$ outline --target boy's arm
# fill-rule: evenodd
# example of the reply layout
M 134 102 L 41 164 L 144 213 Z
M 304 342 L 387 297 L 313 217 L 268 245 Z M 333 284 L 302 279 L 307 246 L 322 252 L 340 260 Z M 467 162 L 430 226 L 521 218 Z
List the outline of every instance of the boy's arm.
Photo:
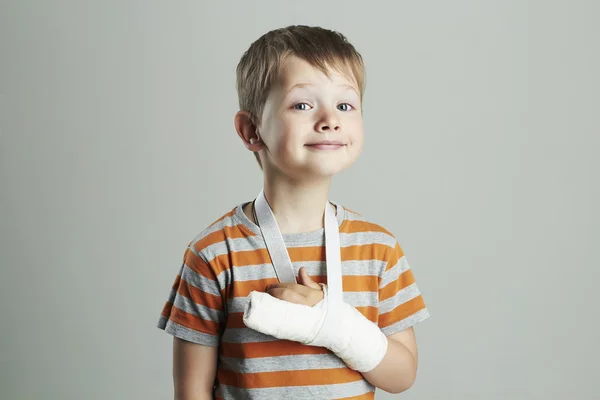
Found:
M 201 345 L 174 337 L 173 346 L 173 370 L 174 396 L 175 400 L 213 400 L 213 388 L 216 376 L 217 356 L 217 347 Z
M 400 393 L 410 388 L 413 384 L 415 380 L 418 363 L 418 354 L 415 335 L 412 327 L 388 336 L 388 344 L 387 351 L 383 359 L 377 367 L 370 371 L 362 373 L 366 380 L 375 386 L 391 393 Z

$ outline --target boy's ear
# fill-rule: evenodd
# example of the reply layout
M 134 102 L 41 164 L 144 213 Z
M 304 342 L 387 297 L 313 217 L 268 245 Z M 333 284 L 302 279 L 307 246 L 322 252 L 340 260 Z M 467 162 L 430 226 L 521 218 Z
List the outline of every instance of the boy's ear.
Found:
M 254 123 L 250 113 L 246 111 L 238 111 L 234 118 L 234 125 L 237 132 L 246 147 L 253 152 L 257 152 L 263 149 L 264 145 L 260 138 L 258 134 L 256 125 Z

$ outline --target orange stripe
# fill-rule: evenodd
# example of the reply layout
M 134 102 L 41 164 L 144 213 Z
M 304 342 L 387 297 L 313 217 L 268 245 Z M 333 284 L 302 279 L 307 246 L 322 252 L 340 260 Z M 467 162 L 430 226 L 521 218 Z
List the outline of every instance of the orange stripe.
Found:
M 216 276 L 223 272 L 230 270 L 232 266 L 247 266 L 272 263 L 267 249 L 259 249 L 255 250 L 231 252 L 217 256 L 209 262 Z
M 379 318 L 379 327 L 384 328 L 402 320 L 408 317 L 425 308 L 425 304 L 421 295 L 420 295 L 398 306 L 391 311 L 380 315 Z
M 390 250 L 390 247 L 382 244 L 370 244 L 366 245 L 347 246 L 341 249 L 341 261 L 353 261 L 370 260 L 375 259 L 385 261 L 386 257 Z M 234 266 L 242 266 L 271 263 L 271 260 L 267 248 L 255 250 L 232 252 L 224 256 L 231 260 Z M 288 248 L 289 255 L 292 262 L 325 261 L 325 246 L 306 246 L 304 247 Z M 221 272 L 220 269 L 217 273 Z
M 171 313 L 172 307 L 173 309 L 173 304 L 167 301 L 163 307 L 162 312 L 161 310 L 161 315 L 167 318 L 169 318 Z
M 291 262 L 298 262 L 321 261 L 325 260 L 325 246 L 306 246 L 302 247 L 288 248 L 288 252 L 290 256 Z
M 357 261 L 374 260 L 387 261 L 391 250 L 389 246 L 382 244 L 374 243 L 376 244 L 369 244 L 343 247 L 341 250 L 341 257 L 342 261 Z
M 243 317 L 244 313 L 242 312 L 232 312 L 227 314 L 227 329 L 238 329 L 245 328 L 247 327 L 243 321 Z
M 252 236 L 256 236 L 253 232 L 248 232 L 252 235 L 249 235 L 247 231 L 239 229 L 239 224 L 234 226 L 226 226 L 222 229 L 207 235 L 199 241 L 195 243 L 194 248 L 197 253 L 198 253 L 207 247 L 218 243 L 223 242 L 227 239 L 234 239 L 247 238 Z
M 401 274 L 396 281 L 391 282 L 379 291 L 379 301 L 383 301 L 390 298 L 394 296 L 401 290 L 416 282 L 415 281 L 414 276 L 412 270 L 408 269 Z
M 338 368 L 334 369 L 304 370 L 273 372 L 247 373 L 243 374 L 221 369 L 218 375 L 219 382 L 226 385 L 244 388 L 264 388 L 285 387 L 298 386 L 339 384 L 353 382 L 363 379 L 361 374 L 348 368 Z
M 223 304 L 221 296 L 217 296 L 203 291 L 195 286 L 189 284 L 186 280 L 182 279 L 179 286 L 178 293 L 196 303 L 203 306 L 216 310 L 223 310 Z
M 185 253 L 184 260 L 185 265 L 193 271 L 202 276 L 212 280 L 216 280 L 216 276 L 209 265 L 202 259 L 198 256 L 190 249 L 188 248 Z
M 347 220 L 342 231 L 342 227 L 340 227 L 340 232 L 347 233 L 351 233 L 374 232 L 380 232 L 385 233 L 391 236 L 393 236 L 389 231 L 382 227 L 376 224 L 365 221 L 351 221 Z
M 166 311 L 170 314 L 169 318 L 174 322 L 187 328 L 212 335 L 216 335 L 220 333 L 220 328 L 218 323 L 209 320 L 205 320 L 201 318 L 185 312 L 186 311 L 181 310 L 173 305 L 170 311 Z
M 279 282 L 276 278 L 269 278 L 265 279 L 246 281 L 242 281 L 234 282 L 232 286 L 231 297 L 247 297 L 252 291 L 265 292 L 266 290 L 266 286 L 270 284 L 275 284 Z
M 377 292 L 379 289 L 380 277 L 372 275 L 358 276 L 351 275 L 347 275 L 342 277 L 343 290 L 347 292 Z
M 304 345 L 298 342 L 283 340 L 276 340 L 269 342 L 230 343 L 221 342 L 221 356 L 241 358 L 252 358 L 273 357 L 295 355 L 327 354 L 331 352 L 324 347 L 308 346 Z
M 373 259 L 385 261 L 386 257 L 390 250 L 390 247 L 382 244 L 369 244 L 365 245 L 348 246 L 341 249 L 341 261 L 360 261 Z M 253 265 L 257 264 L 272 263 L 267 249 L 257 249 L 257 250 L 233 252 L 229 254 L 230 255 L 234 265 L 239 266 Z M 325 261 L 325 246 L 306 246 L 304 247 L 288 248 L 289 255 L 292 262 Z
M 232 261 L 230 265 L 237 266 L 245 266 L 271 263 L 271 259 L 268 251 L 265 247 L 261 249 L 240 251 L 234 252 L 230 252 L 227 256 Z M 223 262 L 224 266 L 226 264 Z
M 271 263 L 271 259 L 267 249 L 262 249 L 232 252 L 215 257 L 210 263 L 215 275 L 219 274 L 230 269 L 233 266 L 245 266 Z M 357 261 L 376 260 L 387 261 L 390 250 L 389 246 L 381 244 L 370 244 L 366 245 L 349 246 L 341 249 L 341 261 Z M 308 246 L 306 247 L 288 248 L 289 255 L 292 262 L 325 261 L 325 246 Z
M 364 307 L 356 307 L 356 309 L 360 312 L 368 319 L 372 322 L 376 323 L 378 319 L 378 307 L 366 306 Z

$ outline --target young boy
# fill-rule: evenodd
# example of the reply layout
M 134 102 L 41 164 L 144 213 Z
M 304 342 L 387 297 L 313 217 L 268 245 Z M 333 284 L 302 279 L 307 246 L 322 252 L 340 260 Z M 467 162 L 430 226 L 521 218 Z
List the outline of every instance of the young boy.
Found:
M 255 200 L 238 205 L 199 234 L 187 247 L 182 264 L 157 326 L 173 336 L 175 399 L 373 399 L 376 387 L 396 394 L 409 388 L 415 380 L 418 356 L 413 326 L 429 316 L 401 247 L 390 232 L 327 198 L 332 176 L 354 163 L 363 145 L 362 97 L 364 89 L 364 69 L 361 56 L 340 33 L 316 27 L 292 26 L 266 33 L 249 47 L 237 67 L 237 81 L 240 109 L 233 122 L 244 145 L 255 154 L 264 175 L 263 189 Z M 286 257 L 291 275 L 286 279 Z

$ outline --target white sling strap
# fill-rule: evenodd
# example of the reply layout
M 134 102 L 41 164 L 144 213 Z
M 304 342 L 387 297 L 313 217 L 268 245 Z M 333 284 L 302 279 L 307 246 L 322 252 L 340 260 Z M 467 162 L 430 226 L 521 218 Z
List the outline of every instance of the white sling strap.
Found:
M 255 202 L 256 217 L 278 278 L 281 283 L 296 283 L 295 275 L 290 258 L 281 233 L 270 206 L 265 197 L 262 189 Z M 339 231 L 338 222 L 332 205 L 328 201 L 325 206 L 325 230 L 328 303 L 328 310 L 335 310 L 339 303 L 343 301 L 343 296 Z M 335 324 L 332 318 L 327 318 L 323 326 L 325 330 L 334 328 L 325 326 Z

